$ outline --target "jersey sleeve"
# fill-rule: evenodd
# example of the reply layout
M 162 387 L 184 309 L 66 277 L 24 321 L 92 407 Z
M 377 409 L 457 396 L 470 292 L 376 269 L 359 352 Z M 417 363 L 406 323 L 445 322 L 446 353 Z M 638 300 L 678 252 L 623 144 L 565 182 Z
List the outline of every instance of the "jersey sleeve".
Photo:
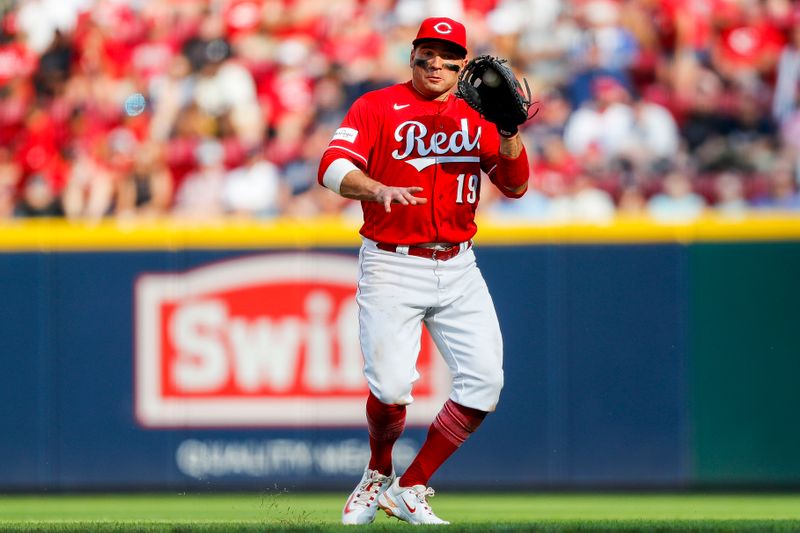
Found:
M 334 133 L 326 149 L 323 153 L 318 171 L 318 182 L 323 185 L 323 177 L 331 163 L 339 159 L 345 159 L 350 161 L 359 169 L 366 173 L 373 143 L 378 136 L 379 120 L 375 105 L 366 96 L 362 96 L 353 104 L 339 127 Z

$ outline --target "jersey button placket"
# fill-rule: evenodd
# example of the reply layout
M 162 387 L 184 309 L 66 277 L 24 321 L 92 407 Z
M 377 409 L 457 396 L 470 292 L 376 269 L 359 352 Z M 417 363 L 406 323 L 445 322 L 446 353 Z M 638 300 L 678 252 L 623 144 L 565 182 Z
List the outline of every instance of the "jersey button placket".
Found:
M 436 183 L 436 179 L 438 176 L 439 167 L 438 154 L 436 156 L 436 165 L 434 170 L 431 209 L 432 220 L 436 236 L 437 241 L 439 237 L 439 230 L 435 207 L 435 197 L 437 193 Z M 443 119 L 443 112 L 447 106 L 443 102 L 437 103 L 436 111 L 433 126 L 440 131 L 445 131 L 445 123 Z M 436 253 L 435 249 L 431 260 L 436 261 Z

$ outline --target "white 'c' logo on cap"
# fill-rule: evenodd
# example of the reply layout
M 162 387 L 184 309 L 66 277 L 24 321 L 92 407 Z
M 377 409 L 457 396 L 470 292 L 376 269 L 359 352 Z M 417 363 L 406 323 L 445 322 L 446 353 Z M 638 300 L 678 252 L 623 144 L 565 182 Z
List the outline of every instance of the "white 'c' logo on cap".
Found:
M 440 22 L 433 26 L 433 29 L 437 32 L 441 34 L 448 34 L 452 32 L 452 28 L 450 24 L 446 22 Z

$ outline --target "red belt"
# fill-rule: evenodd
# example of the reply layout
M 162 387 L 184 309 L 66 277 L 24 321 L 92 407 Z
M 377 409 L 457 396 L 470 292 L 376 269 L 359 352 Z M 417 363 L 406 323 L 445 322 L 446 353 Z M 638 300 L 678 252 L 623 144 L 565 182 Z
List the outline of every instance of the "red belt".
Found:
M 438 248 L 421 246 L 407 245 L 401 245 L 379 242 L 375 245 L 381 250 L 398 253 L 403 253 L 402 248 L 407 248 L 406 255 L 421 257 L 434 260 L 446 261 L 458 255 L 461 251 L 461 244 L 454 244 L 446 248 Z M 471 239 L 463 250 L 469 249 L 472 245 Z

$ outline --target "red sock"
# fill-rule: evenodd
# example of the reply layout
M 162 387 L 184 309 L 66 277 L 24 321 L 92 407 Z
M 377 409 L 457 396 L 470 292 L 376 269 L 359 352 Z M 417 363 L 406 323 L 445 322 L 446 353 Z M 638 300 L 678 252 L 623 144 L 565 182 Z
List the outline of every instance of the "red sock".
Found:
M 392 451 L 394 444 L 403 432 L 406 415 L 406 405 L 388 405 L 381 402 L 370 392 L 366 406 L 371 454 L 369 465 L 369 469 L 377 470 L 384 475 L 391 475 L 393 469 L 392 460 Z
M 427 485 L 431 476 L 461 445 L 480 424 L 486 416 L 486 412 L 466 407 L 448 400 L 431 425 L 425 442 L 414 460 L 400 480 L 400 486 L 407 487 L 418 485 Z

